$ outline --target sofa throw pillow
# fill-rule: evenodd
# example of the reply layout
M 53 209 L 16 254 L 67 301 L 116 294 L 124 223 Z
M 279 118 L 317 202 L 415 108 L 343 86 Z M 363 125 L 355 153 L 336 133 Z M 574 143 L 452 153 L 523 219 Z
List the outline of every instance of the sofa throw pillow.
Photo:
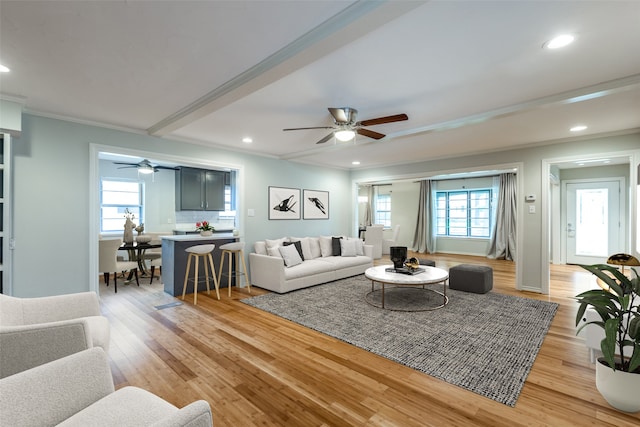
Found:
M 308 238 L 311 256 L 308 259 L 314 259 L 322 256 L 321 251 L 320 245 L 318 237 L 310 237 Z
M 335 256 L 341 256 L 341 245 L 340 241 L 342 240 L 342 237 L 332 237 L 332 255 Z
M 276 246 L 278 247 L 273 247 L 267 248 L 267 255 L 282 258 L 282 256 L 279 250 L 280 246 Z
M 320 236 L 319 239 L 321 254 L 322 257 L 328 257 L 333 255 L 332 240 L 333 239 L 329 236 Z
M 338 239 L 341 249 L 341 256 L 346 257 L 355 257 L 356 255 L 356 241 L 351 239 Z
M 267 248 L 282 246 L 282 244 L 286 241 L 288 241 L 288 238 L 284 237 L 283 238 L 277 239 L 267 239 L 265 240 Z
M 355 242 L 356 254 L 358 256 L 364 256 L 364 243 L 362 239 L 358 238 L 348 238 L 348 240 L 351 240 Z
M 281 246 L 278 248 L 283 259 L 286 267 L 291 267 L 300 264 L 303 262 L 295 246 L 296 245 L 288 245 L 286 246 Z
M 284 241 L 283 246 L 288 246 L 292 245 L 295 246 L 295 247 L 298 252 L 300 256 L 302 261 L 304 261 L 305 258 L 303 253 L 302 246 L 300 241 L 292 241 L 288 242 L 285 242 Z
M 291 242 L 299 241 L 301 245 L 302 251 L 302 255 L 303 261 L 305 260 L 312 259 L 313 257 L 311 252 L 310 239 L 309 237 L 297 238 L 299 237 L 290 237 L 289 240 Z
M 267 251 L 266 242 L 262 241 L 256 241 L 254 244 L 254 251 L 256 254 L 267 255 Z

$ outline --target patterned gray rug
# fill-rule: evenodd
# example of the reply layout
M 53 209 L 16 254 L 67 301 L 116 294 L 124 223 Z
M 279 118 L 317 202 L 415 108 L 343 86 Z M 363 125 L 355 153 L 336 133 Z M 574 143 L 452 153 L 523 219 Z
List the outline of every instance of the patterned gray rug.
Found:
M 280 295 L 274 293 L 243 299 L 242 302 L 318 331 L 468 390 L 510 406 L 514 406 L 557 309 L 558 304 L 490 292 L 482 295 L 462 292 L 448 289 L 449 303 L 446 307 L 432 311 L 408 312 L 384 310 L 367 303 L 364 296 L 371 291 L 371 282 L 362 275 Z M 415 292 L 415 288 L 404 288 L 415 305 L 415 298 L 424 298 L 426 303 L 442 296 L 428 292 Z M 401 292 L 392 292 L 395 296 L 393 303 L 398 308 L 402 303 Z M 385 306 L 389 300 L 385 292 Z

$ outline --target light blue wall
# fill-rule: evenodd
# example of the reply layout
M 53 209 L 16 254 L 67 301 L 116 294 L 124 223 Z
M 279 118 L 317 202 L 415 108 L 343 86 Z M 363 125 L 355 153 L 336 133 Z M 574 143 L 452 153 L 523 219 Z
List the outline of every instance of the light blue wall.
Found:
M 98 189 L 90 188 L 90 145 L 95 144 L 196 159 L 202 161 L 239 165 L 244 172 L 244 206 L 239 209 L 243 224 L 241 232 L 249 250 L 255 240 L 295 235 L 351 234 L 352 198 L 348 171 L 328 169 L 167 140 L 150 136 L 106 129 L 24 114 L 22 135 L 14 141 L 14 236 L 16 240 L 13 263 L 13 296 L 29 297 L 85 291 L 90 289 L 90 261 L 90 248 L 89 193 Z M 267 202 L 268 185 L 330 191 L 330 220 L 267 220 Z M 249 207 L 255 210 L 255 217 L 246 217 Z
M 635 153 L 635 158 L 639 159 L 638 152 L 640 148 L 640 133 L 567 142 L 558 144 L 502 151 L 498 152 L 435 160 L 410 164 L 398 165 L 382 168 L 357 170 L 352 173 L 353 184 L 383 180 L 404 179 L 411 177 L 422 177 L 455 171 L 493 169 L 496 165 L 521 164 L 522 168 L 518 172 L 518 179 L 522 185 L 522 192 L 519 196 L 522 202 L 525 194 L 535 194 L 539 197 L 534 204 L 537 209 L 535 214 L 524 214 L 521 219 L 522 247 L 518 248 L 523 261 L 518 267 L 521 278 L 521 288 L 536 291 L 544 291 L 544 283 L 548 283 L 548 277 L 544 277 L 543 255 L 548 265 L 548 249 L 543 250 L 542 225 L 543 221 L 541 196 L 543 183 L 547 182 L 542 175 L 542 163 L 551 159 L 571 158 L 578 155 L 582 156 L 597 155 L 601 153 Z
M 89 265 L 98 261 L 90 258 L 90 227 L 89 214 L 90 192 L 98 190 L 90 187 L 91 144 L 132 149 L 210 162 L 238 165 L 243 169 L 244 205 L 239 209 L 242 227 L 240 231 L 249 249 L 255 240 L 295 235 L 345 234 L 352 235 L 357 224 L 354 211 L 355 201 L 354 183 L 385 177 L 417 176 L 433 171 L 447 171 L 518 162 L 524 164 L 517 178 L 523 180 L 523 194 L 541 194 L 541 160 L 593 153 L 640 150 L 640 134 L 636 134 L 432 161 L 375 169 L 357 170 L 353 172 L 329 169 L 162 139 L 145 135 L 106 129 L 24 114 L 22 135 L 14 140 L 14 236 L 16 240 L 13 262 L 13 295 L 24 297 L 60 294 L 88 290 L 92 279 Z M 330 220 L 269 221 L 267 215 L 268 185 L 330 191 Z M 533 289 L 541 287 L 541 214 L 524 216 L 522 249 L 525 260 L 521 266 L 524 284 Z M 246 217 L 247 209 L 255 209 L 255 217 Z

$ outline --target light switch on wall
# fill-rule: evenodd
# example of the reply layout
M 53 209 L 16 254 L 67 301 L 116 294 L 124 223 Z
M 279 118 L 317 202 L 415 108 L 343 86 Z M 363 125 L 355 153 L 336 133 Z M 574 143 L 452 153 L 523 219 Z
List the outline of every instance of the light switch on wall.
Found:
M 531 214 L 535 213 L 535 205 L 530 205 L 529 208 L 529 213 Z
M 254 217 L 255 215 L 255 210 L 253 209 L 248 209 L 247 212 L 247 216 L 250 217 Z

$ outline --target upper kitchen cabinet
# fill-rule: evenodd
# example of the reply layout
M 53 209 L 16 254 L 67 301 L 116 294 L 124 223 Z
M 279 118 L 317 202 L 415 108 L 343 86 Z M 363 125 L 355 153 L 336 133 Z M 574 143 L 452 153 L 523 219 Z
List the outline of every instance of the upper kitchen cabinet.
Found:
M 227 173 L 229 172 L 182 167 L 176 173 L 176 210 L 182 211 L 186 210 L 225 211 L 225 181 Z

